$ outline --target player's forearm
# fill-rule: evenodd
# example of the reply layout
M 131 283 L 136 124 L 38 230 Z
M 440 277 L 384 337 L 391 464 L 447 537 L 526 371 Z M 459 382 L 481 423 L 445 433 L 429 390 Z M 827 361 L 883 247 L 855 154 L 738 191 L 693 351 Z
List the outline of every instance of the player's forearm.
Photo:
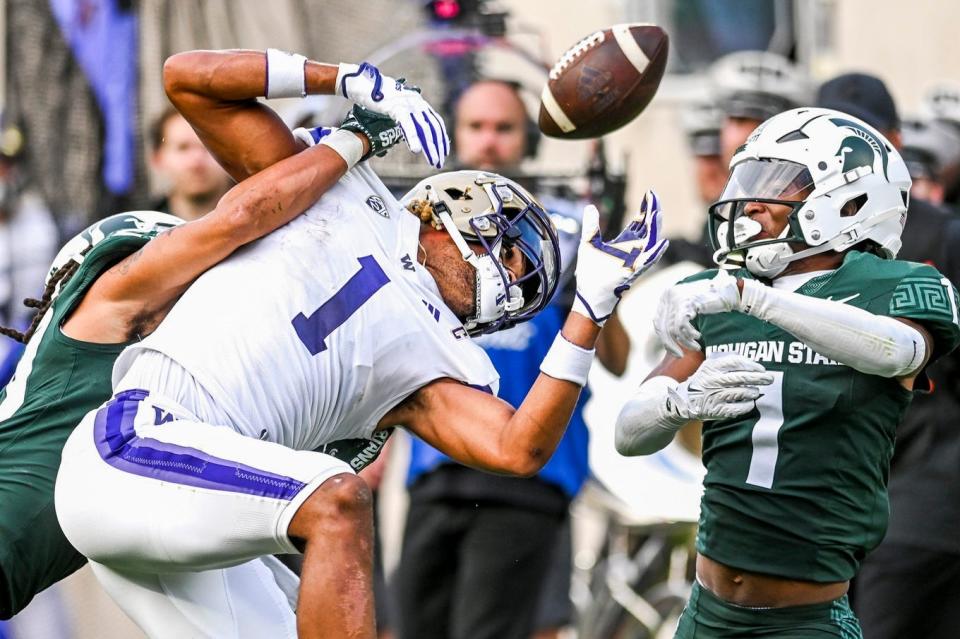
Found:
M 164 66 L 164 84 L 169 99 L 195 130 L 207 148 L 230 175 L 238 182 L 300 151 L 303 147 L 275 112 L 255 99 L 265 94 L 267 66 L 265 51 L 232 50 L 228 51 L 194 51 L 177 54 L 168 59 Z M 305 66 L 305 84 L 308 93 L 332 93 L 337 71 L 336 67 L 308 62 Z
M 265 52 L 261 50 L 225 50 L 217 51 L 199 50 L 175 54 L 164 63 L 164 84 L 168 95 L 175 105 L 191 96 L 204 99 L 211 107 L 266 96 L 267 61 Z M 308 60 L 304 66 L 306 94 L 333 94 L 338 66 Z
M 227 238 L 228 248 L 257 239 L 290 221 L 314 203 L 343 176 L 347 169 L 347 164 L 339 154 L 327 146 L 319 145 L 273 165 L 235 186 L 221 199 L 212 215 L 221 218 L 230 227 L 223 235 Z M 368 143 L 364 137 L 358 135 L 366 150 Z
M 504 466 L 502 470 L 514 475 L 530 476 L 540 471 L 553 454 L 563 436 L 577 402 L 581 387 L 574 383 L 556 379 L 541 373 L 523 401 L 505 426 L 500 437 Z
M 562 438 L 575 406 L 594 355 L 593 348 L 601 328 L 597 324 L 577 313 L 571 313 L 541 366 L 541 373 L 523 401 L 504 428 L 502 441 L 517 453 L 513 458 L 514 474 L 530 475 L 538 471 L 550 458 Z
M 645 381 L 638 389 L 636 395 L 623 406 L 617 418 L 615 434 L 615 447 L 621 455 L 630 456 L 647 455 L 652 454 L 666 447 L 673 439 L 675 435 L 688 421 L 679 417 L 668 408 L 670 398 L 669 389 L 677 387 L 678 383 L 671 378 L 664 376 L 656 376 Z
M 616 311 L 603 326 L 596 344 L 597 360 L 611 373 L 619 377 L 625 372 L 631 346 L 630 339 Z
M 820 354 L 865 373 L 887 377 L 902 377 L 917 371 L 926 360 L 928 354 L 924 337 L 918 330 L 893 318 L 883 316 L 837 301 L 824 300 L 787 291 L 777 290 L 752 280 L 742 282 L 740 306 L 743 312 L 773 324 L 791 333 Z

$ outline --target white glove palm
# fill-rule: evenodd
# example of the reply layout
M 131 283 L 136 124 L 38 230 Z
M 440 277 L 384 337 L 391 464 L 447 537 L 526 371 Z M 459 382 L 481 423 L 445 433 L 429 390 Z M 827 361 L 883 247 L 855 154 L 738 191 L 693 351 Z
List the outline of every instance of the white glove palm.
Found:
M 759 387 L 773 383 L 773 376 L 760 364 L 735 353 L 705 360 L 691 377 L 668 392 L 667 410 L 684 423 L 691 420 L 706 421 L 731 418 L 745 414 L 754 408 L 756 400 L 761 396 Z
M 720 313 L 739 309 L 740 297 L 735 278 L 722 269 L 714 278 L 675 285 L 665 291 L 659 302 L 654 321 L 655 331 L 667 350 L 678 358 L 682 356 L 681 346 L 694 351 L 701 350 L 698 340 L 701 334 L 693 327 L 693 319 L 699 315 Z
M 382 75 L 375 66 L 365 62 L 360 65 L 340 63 L 336 83 L 337 94 L 375 112 L 389 116 L 401 126 L 408 148 L 414 153 L 422 153 L 427 161 L 437 169 L 441 169 L 450 149 L 450 144 L 443 120 L 421 95 L 418 89 L 405 85 L 404 81 Z
M 595 206 L 589 204 L 584 210 L 576 270 L 577 290 L 573 310 L 602 325 L 612 313 L 621 296 L 640 275 L 656 263 L 670 243 L 661 235 L 661 216 L 658 199 L 653 191 L 648 191 L 638 212 L 619 235 L 610 242 L 604 242 L 599 232 L 599 213 Z

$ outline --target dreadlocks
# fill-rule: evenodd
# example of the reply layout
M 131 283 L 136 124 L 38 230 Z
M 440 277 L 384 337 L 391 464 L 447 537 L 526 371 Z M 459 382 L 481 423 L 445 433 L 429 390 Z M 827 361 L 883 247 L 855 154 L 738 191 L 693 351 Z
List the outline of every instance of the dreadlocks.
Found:
M 417 199 L 408 203 L 407 210 L 417 216 L 422 223 L 428 223 L 438 230 L 443 227 L 434 216 L 433 206 L 429 201 Z
M 22 333 L 12 328 L 0 326 L 0 334 L 7 336 L 22 343 L 27 343 L 36 330 L 46 312 L 53 302 L 53 296 L 59 284 L 65 284 L 76 271 L 79 266 L 78 262 L 70 259 L 66 264 L 59 268 L 50 278 L 40 299 L 27 298 L 23 302 L 25 306 L 37 309 L 27 330 Z

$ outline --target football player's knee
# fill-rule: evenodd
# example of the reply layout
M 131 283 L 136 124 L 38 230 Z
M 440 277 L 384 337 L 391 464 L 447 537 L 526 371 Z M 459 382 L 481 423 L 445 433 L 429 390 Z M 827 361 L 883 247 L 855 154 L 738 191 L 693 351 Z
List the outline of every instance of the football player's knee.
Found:
M 366 526 L 372 524 L 372 492 L 364 479 L 349 473 L 344 473 L 334 476 L 322 483 L 298 510 L 291 523 L 290 531 L 293 535 L 306 538 L 312 534 L 342 527 Z

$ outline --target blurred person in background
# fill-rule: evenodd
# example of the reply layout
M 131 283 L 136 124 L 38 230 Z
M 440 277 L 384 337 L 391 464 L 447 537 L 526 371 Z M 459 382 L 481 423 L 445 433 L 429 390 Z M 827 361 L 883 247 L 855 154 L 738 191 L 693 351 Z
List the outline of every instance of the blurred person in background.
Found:
M 25 328 L 33 311 L 23 305 L 24 298 L 37 296 L 42 288 L 41 284 L 59 243 L 59 234 L 52 215 L 38 193 L 31 189 L 22 159 L 25 148 L 25 138 L 20 129 L 5 122 L 0 113 L 0 325 Z M 0 389 L 7 384 L 23 351 L 23 345 L 7 340 L 0 340 Z
M 737 150 L 760 123 L 781 112 L 807 104 L 811 96 L 809 79 L 789 60 L 781 55 L 764 51 L 740 51 L 726 55 L 715 62 L 709 69 L 710 82 L 722 113 L 722 120 L 720 132 L 720 149 L 723 166 L 728 167 L 733 156 Z
M 946 188 L 943 178 L 944 169 L 960 161 L 960 129 L 956 129 L 941 121 L 912 119 L 903 121 L 901 125 L 902 141 L 901 153 L 908 167 L 913 183 L 911 190 L 911 197 L 921 199 L 936 205 L 944 205 Z
M 410 503 L 399 564 L 391 584 L 397 606 L 397 632 L 401 639 L 522 639 L 554 637 L 574 619 L 570 590 L 572 566 L 569 507 L 587 476 L 588 433 L 581 411 L 590 394 L 585 388 L 555 454 L 539 474 L 525 479 L 491 475 L 461 466 L 420 440 L 413 438 L 408 476 Z M 460 166 L 503 172 L 515 171 L 536 146 L 537 126 L 530 120 L 516 84 L 499 80 L 482 80 L 468 87 L 456 103 L 454 150 Z M 501 375 L 499 396 L 518 406 L 537 377 L 539 364 L 570 305 L 571 296 L 561 293 L 532 321 L 497 334 L 477 337 Z M 573 274 L 576 238 L 580 236 L 580 205 L 545 198 L 544 203 L 558 224 L 561 248 L 562 280 Z M 597 345 L 597 359 L 615 375 L 624 372 L 630 341 L 615 314 L 606 322 Z
M 715 202 L 722 191 L 728 175 L 728 166 L 734 153 L 761 122 L 781 112 L 805 104 L 809 98 L 808 79 L 787 59 L 777 54 L 763 51 L 742 51 L 729 54 L 716 61 L 708 71 L 713 102 L 694 106 L 681 116 L 694 159 L 697 191 L 706 206 Z M 702 268 L 713 268 L 714 264 L 712 245 L 704 215 L 703 232 L 698 240 L 674 240 L 662 264 L 667 265 L 689 262 Z M 653 278 L 640 283 L 644 287 L 654 285 Z M 691 273 L 683 272 L 678 279 Z
M 232 185 L 229 176 L 211 155 L 187 121 L 172 107 L 168 107 L 154 122 L 150 130 L 150 139 L 152 150 L 151 165 L 160 179 L 164 196 L 154 204 L 153 210 L 171 214 L 188 221 L 197 219 L 215 208 L 217 202 Z
M 947 125 L 960 136 L 960 84 L 955 81 L 937 83 L 927 92 L 922 105 L 923 114 L 937 122 Z M 955 211 L 960 211 L 960 157 L 941 168 L 940 179 L 944 185 L 944 203 Z
M 955 351 L 926 368 L 929 383 L 926 388 L 918 384 L 913 400 L 897 430 L 897 439 L 889 477 L 890 520 L 884 541 L 867 557 L 854 584 L 852 602 L 867 639 L 901 639 L 907 637 L 942 639 L 957 637 L 960 618 L 960 520 L 960 432 L 955 421 L 960 412 L 960 354 Z M 955 284 L 960 281 L 960 261 L 955 252 L 960 243 L 960 218 L 917 197 L 911 197 L 902 238 L 904 243 L 896 259 L 931 264 Z M 894 100 L 881 79 L 865 74 L 849 73 L 826 82 L 818 91 L 818 105 L 848 112 L 880 130 L 896 148 L 901 146 L 900 123 Z
M 723 115 L 715 104 L 707 102 L 695 105 L 685 110 L 681 115 L 682 123 L 686 133 L 689 147 L 693 157 L 695 182 L 698 194 L 705 208 L 717 200 L 726 182 L 727 170 L 721 154 L 720 132 Z M 701 235 L 694 241 L 683 239 L 672 240 L 671 249 L 660 262 L 665 266 L 687 263 L 689 268 L 676 272 L 677 277 L 665 285 L 670 285 L 695 271 L 689 270 L 713 267 L 713 252 L 707 232 L 708 227 L 704 218 Z M 654 284 L 654 278 L 649 278 L 638 285 L 647 289 Z
M 518 170 L 522 160 L 535 154 L 539 132 L 527 113 L 518 84 L 509 81 L 499 80 L 482 80 L 466 88 L 456 103 L 454 125 L 454 149 L 458 165 L 481 170 L 510 173 Z
M 727 180 L 727 168 L 722 159 L 720 145 L 720 133 L 722 113 L 715 104 L 708 102 L 698 104 L 684 110 L 680 115 L 693 158 L 697 191 L 702 202 L 706 205 L 713 204 L 719 197 Z

